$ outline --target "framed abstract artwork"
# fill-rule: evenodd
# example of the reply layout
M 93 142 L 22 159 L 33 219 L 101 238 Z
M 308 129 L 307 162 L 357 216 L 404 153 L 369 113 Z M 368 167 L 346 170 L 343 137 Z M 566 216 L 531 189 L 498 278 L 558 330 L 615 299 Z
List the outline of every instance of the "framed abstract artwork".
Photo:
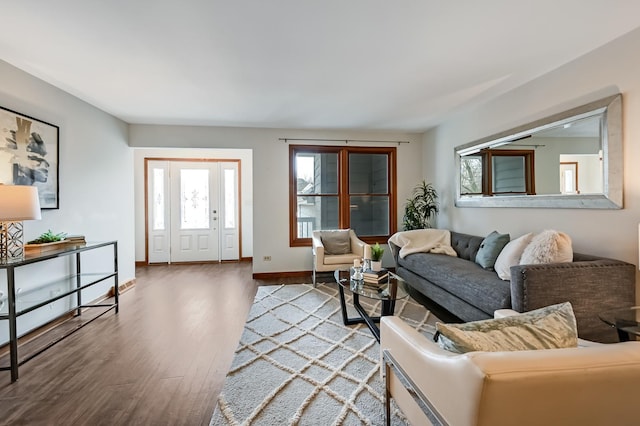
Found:
M 0 183 L 14 185 L 32 185 L 38 188 L 40 205 L 42 209 L 59 209 L 59 182 L 58 177 L 59 167 L 58 163 L 59 149 L 59 127 L 2 107 L 0 107 Z

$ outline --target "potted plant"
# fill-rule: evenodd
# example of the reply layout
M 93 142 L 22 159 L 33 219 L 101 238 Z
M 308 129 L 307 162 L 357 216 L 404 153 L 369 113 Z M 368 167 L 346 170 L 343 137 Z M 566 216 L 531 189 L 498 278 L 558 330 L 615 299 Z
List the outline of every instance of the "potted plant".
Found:
M 377 243 L 371 247 L 371 268 L 373 271 L 377 271 L 381 270 L 382 259 L 384 252 L 384 248 Z
M 437 192 L 431 183 L 427 183 L 424 180 L 415 187 L 411 198 L 407 199 L 405 206 L 405 213 L 403 219 L 403 227 L 405 231 L 409 230 L 431 228 L 432 226 L 431 220 L 435 217 L 439 210 L 438 200 L 438 196 Z
M 66 233 L 53 233 L 50 229 L 48 231 L 42 234 L 37 238 L 33 240 L 28 241 L 24 246 L 25 251 L 28 252 L 35 253 L 53 250 L 60 248 L 68 243 L 65 241 Z

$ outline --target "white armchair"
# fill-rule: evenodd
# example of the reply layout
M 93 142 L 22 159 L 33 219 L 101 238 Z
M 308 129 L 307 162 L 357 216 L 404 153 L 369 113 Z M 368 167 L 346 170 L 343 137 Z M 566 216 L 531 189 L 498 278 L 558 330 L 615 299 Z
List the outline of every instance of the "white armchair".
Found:
M 313 285 L 316 286 L 316 272 L 332 272 L 339 269 L 347 269 L 352 266 L 354 259 L 363 259 L 365 252 L 366 243 L 360 240 L 352 229 L 346 230 L 321 230 L 312 232 L 313 278 Z M 335 236 L 341 233 L 348 237 L 350 252 L 339 254 L 328 254 L 323 243 L 323 237 Z
M 471 352 L 464 354 L 456 354 L 444 350 L 397 317 L 388 316 L 381 319 L 381 352 L 387 392 L 387 420 L 391 397 L 413 425 L 421 425 L 525 425 L 559 424 L 568 425 L 638 425 L 638 415 L 633 409 L 637 403 L 637 390 L 640 385 L 640 342 L 604 344 L 576 348 L 503 352 Z

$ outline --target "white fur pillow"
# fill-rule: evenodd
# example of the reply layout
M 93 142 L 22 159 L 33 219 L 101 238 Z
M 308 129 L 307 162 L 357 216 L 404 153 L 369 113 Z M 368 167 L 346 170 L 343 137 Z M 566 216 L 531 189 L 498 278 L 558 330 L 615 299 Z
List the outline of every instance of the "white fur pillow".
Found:
M 571 239 L 567 234 L 553 230 L 545 230 L 535 235 L 525 249 L 520 259 L 520 264 L 536 264 L 572 262 L 573 255 Z
M 519 264 L 522 254 L 533 238 L 534 233 L 529 233 L 509 242 L 500 253 L 495 263 L 494 268 L 499 277 L 503 280 L 510 280 L 511 276 L 510 268 Z

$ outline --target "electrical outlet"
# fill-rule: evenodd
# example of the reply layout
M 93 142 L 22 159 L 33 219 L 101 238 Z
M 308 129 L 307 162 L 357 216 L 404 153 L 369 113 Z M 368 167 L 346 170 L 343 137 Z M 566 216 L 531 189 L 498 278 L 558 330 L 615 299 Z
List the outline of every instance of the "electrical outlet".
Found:
M 264 261 L 266 262 L 271 261 L 271 256 L 264 256 L 263 258 L 263 262 Z

